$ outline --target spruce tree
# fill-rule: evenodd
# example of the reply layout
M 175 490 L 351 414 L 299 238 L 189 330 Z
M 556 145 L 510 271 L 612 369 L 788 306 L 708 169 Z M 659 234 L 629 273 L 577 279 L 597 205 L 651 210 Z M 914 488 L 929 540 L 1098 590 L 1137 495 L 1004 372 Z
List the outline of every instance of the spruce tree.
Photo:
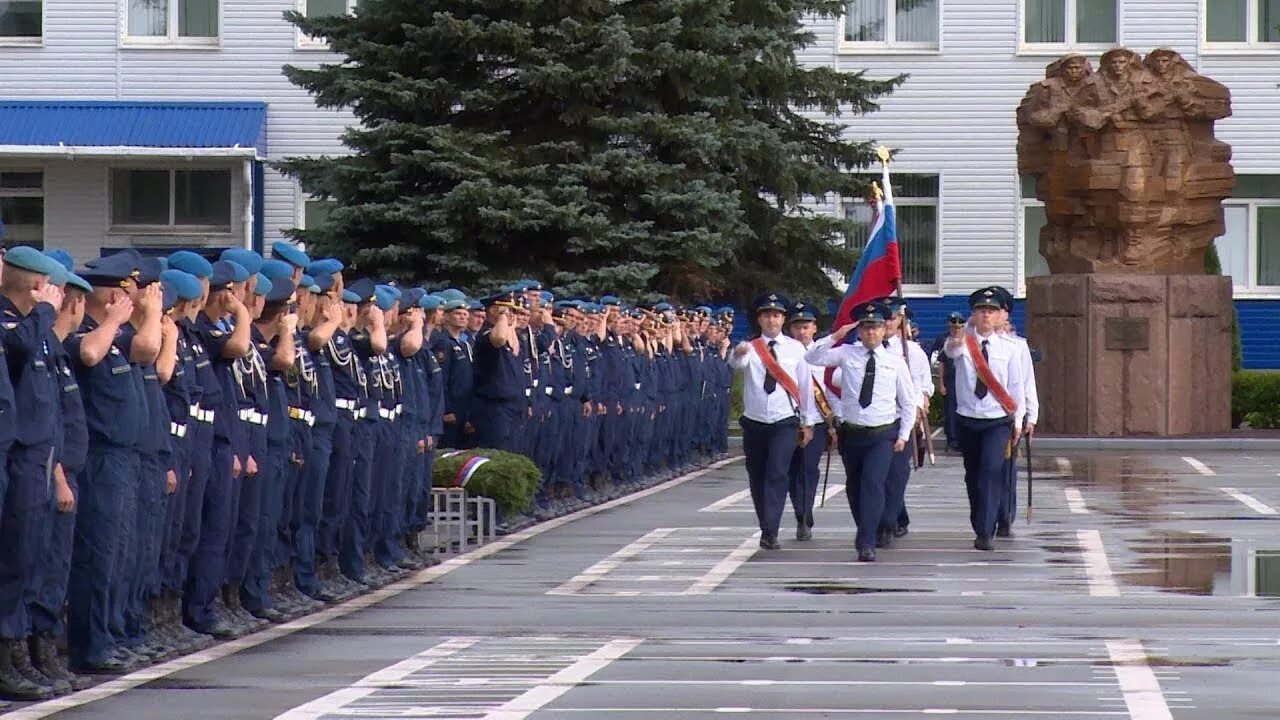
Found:
M 740 0 L 523 0 L 367 0 L 352 17 L 287 18 L 305 32 L 325 39 L 344 61 L 310 70 L 286 66 L 287 77 L 312 93 L 321 107 L 349 107 L 361 122 L 342 136 L 352 156 L 290 159 L 279 165 L 313 194 L 338 201 L 324 225 L 296 233 L 317 251 L 345 257 L 361 272 L 482 289 L 529 273 L 550 280 L 561 292 L 741 298 L 762 285 L 828 295 L 833 290 L 822 268 L 847 269 L 850 257 L 832 242 L 840 221 L 803 213 L 806 196 L 858 191 L 847 172 L 871 158 L 869 147 L 841 140 L 843 127 L 807 118 L 807 110 L 868 112 L 893 83 L 798 66 L 793 51 L 813 38 L 802 30 L 802 14 L 839 11 L 840 2 L 744 2 Z

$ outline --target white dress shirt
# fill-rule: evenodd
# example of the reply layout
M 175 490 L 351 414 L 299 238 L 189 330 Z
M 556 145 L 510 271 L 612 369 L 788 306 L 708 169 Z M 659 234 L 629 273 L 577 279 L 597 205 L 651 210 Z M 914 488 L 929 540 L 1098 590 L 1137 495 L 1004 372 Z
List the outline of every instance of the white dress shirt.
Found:
M 1034 370 L 1034 364 L 1027 340 L 1015 334 L 1008 334 L 1004 336 L 1017 342 L 1021 349 L 1022 367 L 1023 373 L 1025 404 L 1025 423 L 1038 424 L 1038 394 Z
M 1017 341 L 1004 335 L 994 334 L 984 337 L 980 335 L 975 336 L 979 349 L 984 340 L 988 341 L 988 364 L 993 375 L 1017 404 L 1013 417 L 1015 429 L 1021 427 L 1026 413 L 1025 390 L 1022 356 L 1024 349 Z M 956 377 L 956 387 L 950 389 L 956 395 L 957 415 L 977 419 L 994 419 L 1008 415 L 992 391 L 980 400 L 975 393 L 978 376 L 966 342 L 961 338 L 953 344 L 949 339 L 944 350 L 955 363 Z
M 839 423 L 840 411 L 839 401 L 826 385 L 825 378 L 826 368 L 810 364 L 810 368 L 813 379 L 811 390 L 815 396 L 815 408 L 820 414 L 821 408 L 817 405 L 816 396 L 817 392 L 814 388 L 820 388 L 823 393 L 832 412 L 835 417 L 835 421 Z M 838 368 L 833 378 L 833 383 L 839 388 L 839 373 Z M 807 345 L 803 345 L 806 351 L 814 345 L 812 341 Z
M 829 335 L 811 346 L 804 358 L 812 365 L 841 368 L 841 393 L 839 414 L 843 422 L 866 427 L 874 427 L 892 423 L 895 419 L 901 422 L 898 439 L 905 441 L 909 438 L 915 423 L 919 396 L 902 356 L 895 354 L 880 345 L 870 350 L 860 342 L 846 343 L 835 348 Z M 867 361 L 873 352 L 875 357 L 875 372 L 872 385 L 872 401 L 865 409 L 860 405 L 859 398 Z
M 731 355 L 730 364 L 736 369 L 744 371 L 744 416 L 757 422 L 771 424 L 799 416 L 802 425 L 811 426 L 824 421 L 817 409 L 811 387 L 806 386 L 806 381 L 813 376 L 811 367 L 804 359 L 804 346 L 799 342 L 782 334 L 775 337 L 761 336 L 764 342 L 776 341 L 774 348 L 779 366 L 796 382 L 799 392 L 799 407 L 793 402 L 788 392 L 779 384 L 772 393 L 765 393 L 764 382 L 768 375 L 763 362 L 754 348 L 750 346 L 744 356 Z
M 917 341 L 908 340 L 908 366 L 912 380 L 917 390 L 923 398 L 931 398 L 934 393 L 933 375 L 928 358 Z M 889 350 L 900 357 L 902 356 L 902 342 L 900 336 L 889 337 Z M 917 402 L 923 406 L 923 399 Z

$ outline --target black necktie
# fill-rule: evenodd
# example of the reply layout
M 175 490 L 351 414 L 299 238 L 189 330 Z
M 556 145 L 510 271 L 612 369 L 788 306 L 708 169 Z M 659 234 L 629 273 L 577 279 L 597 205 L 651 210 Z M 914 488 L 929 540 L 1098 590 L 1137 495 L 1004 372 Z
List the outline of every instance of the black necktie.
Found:
M 768 373 L 766 368 L 766 375 L 763 386 L 766 394 L 770 394 L 776 390 L 777 382 L 772 375 Z M 777 344 L 777 340 L 772 340 L 768 342 L 769 353 L 776 361 L 777 355 L 775 348 Z
M 978 399 L 985 398 L 988 392 L 987 387 L 979 375 L 975 389 L 975 394 Z M 988 361 L 988 348 L 989 340 L 983 340 L 981 344 L 982 346 L 981 353 L 984 361 Z
M 872 401 L 876 363 L 875 358 L 874 351 L 870 351 L 868 355 L 859 395 L 859 405 L 863 408 L 868 408 Z

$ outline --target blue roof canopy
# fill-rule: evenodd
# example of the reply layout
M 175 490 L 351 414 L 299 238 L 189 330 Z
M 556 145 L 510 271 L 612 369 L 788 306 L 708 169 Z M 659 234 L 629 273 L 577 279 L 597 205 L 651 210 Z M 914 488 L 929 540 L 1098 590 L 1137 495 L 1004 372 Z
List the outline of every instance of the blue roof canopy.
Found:
M 168 102 L 122 101 L 0 100 L 0 146 L 43 148 L 76 147 L 81 148 L 132 148 L 204 150 L 256 150 L 259 157 L 267 154 L 266 102 Z

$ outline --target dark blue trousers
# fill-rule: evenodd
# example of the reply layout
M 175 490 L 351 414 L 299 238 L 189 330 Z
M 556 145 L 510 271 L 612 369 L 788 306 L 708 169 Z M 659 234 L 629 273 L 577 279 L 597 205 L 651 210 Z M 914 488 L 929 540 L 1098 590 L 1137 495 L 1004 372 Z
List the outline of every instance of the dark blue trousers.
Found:
M 131 491 L 139 471 L 139 457 L 134 449 L 90 444 L 83 477 L 93 479 L 81 485 L 68 595 L 68 647 L 74 664 L 97 664 L 106 661 L 114 645 L 110 631 L 112 579 L 117 571 L 116 562 L 118 548 L 124 530 L 122 521 L 126 495 Z
M 333 452 L 334 425 L 315 425 L 310 436 L 311 448 L 301 469 L 296 502 L 297 518 L 293 529 L 294 557 L 294 581 L 298 588 L 305 593 L 314 594 L 319 591 L 319 582 L 316 575 L 317 555 L 317 540 L 326 497 L 326 481 L 330 468 L 330 459 Z
M 64 633 L 63 610 L 66 603 L 74 540 L 77 512 L 58 512 L 55 498 L 51 497 L 45 508 L 42 529 L 40 563 L 37 569 L 37 580 L 27 602 L 29 619 L 32 633 L 60 636 Z M 78 504 L 80 495 L 74 473 L 67 471 L 67 481 Z
M 190 563 L 186 590 L 183 595 L 184 611 L 188 624 L 197 631 L 211 627 L 219 622 L 215 604 L 226 575 L 227 547 L 233 524 L 233 492 L 238 491 L 241 480 L 232 478 L 233 457 L 230 443 L 227 438 L 215 437 L 213 448 L 213 460 L 203 499 L 200 538 Z
M 857 529 L 855 544 L 856 549 L 874 549 L 876 545 L 876 536 L 884 511 L 889 470 L 894 453 L 893 446 L 899 431 L 899 423 L 895 422 L 887 428 L 873 432 L 863 432 L 843 425 L 840 430 L 840 450 L 846 474 L 846 494 Z
M 173 452 L 172 461 L 177 479 L 177 489 L 164 500 L 165 514 L 160 564 L 160 588 L 165 591 L 181 591 L 183 576 L 180 572 L 183 531 L 186 517 L 186 510 L 192 490 L 190 454 L 197 422 L 190 419 L 187 424 L 187 433 L 184 438 L 170 437 Z
M 182 590 L 189 576 L 191 562 L 198 546 L 202 533 L 205 497 L 213 465 L 213 424 L 203 422 L 193 422 L 188 426 L 193 432 L 189 460 L 190 469 L 183 507 L 180 537 L 173 580 L 173 589 Z M 179 483 L 180 490 L 183 484 L 181 477 Z
M 403 559 L 401 524 L 405 512 L 406 498 L 404 491 L 404 479 L 405 441 L 401 425 L 408 421 L 382 421 L 378 425 L 378 437 L 373 456 L 377 461 L 377 468 L 372 474 L 372 484 L 378 488 L 377 502 L 371 517 L 371 529 L 370 548 L 377 563 L 385 567 L 393 565 Z
M 789 486 L 789 470 L 791 459 L 796 449 L 799 435 L 799 420 L 792 418 L 770 424 L 762 423 L 743 417 L 740 421 L 743 432 L 743 445 L 750 490 L 759 526 L 763 536 L 776 539 L 784 510 Z
M 323 487 L 323 504 L 317 540 L 317 555 L 325 560 L 337 558 L 341 532 L 350 514 L 352 485 L 355 460 L 355 437 L 357 422 L 347 411 L 340 411 L 338 421 L 333 432 L 331 457 Z
M 270 585 L 278 553 L 278 529 L 284 506 L 285 477 L 289 445 L 270 443 L 264 456 L 260 461 L 260 473 L 256 481 L 259 486 L 259 510 L 258 531 L 253 544 L 249 550 L 248 566 L 240 588 L 241 603 L 247 610 L 258 611 L 271 607 Z
M 298 420 L 291 420 L 291 442 L 283 451 L 281 462 L 283 482 L 281 507 L 276 526 L 276 537 L 272 560 L 273 567 L 285 567 L 290 563 L 295 553 L 295 530 L 299 515 L 300 486 L 302 481 L 304 464 L 312 462 L 312 428 Z M 303 459 L 305 463 L 296 463 L 292 461 L 291 454 Z
M 821 460 L 827 449 L 827 423 L 822 423 L 814 426 L 812 441 L 804 448 L 798 447 L 794 450 L 789 468 L 789 497 L 798 523 L 804 523 L 808 528 L 814 525 L 813 511 L 821 473 Z
M 985 420 L 958 416 L 957 421 L 965 471 L 965 480 L 970 506 L 970 517 L 973 530 L 979 538 L 991 538 L 994 534 L 1006 479 L 1005 456 L 1011 436 L 1011 421 L 1007 418 Z
M 46 519 L 45 511 L 50 498 L 53 449 L 51 445 L 33 446 L 14 444 L 9 451 L 7 459 L 8 486 L 0 492 L 4 496 L 3 508 L 0 512 L 0 621 L 0 639 L 10 640 L 25 638 L 29 633 L 27 606 L 28 596 L 35 584 L 40 561 L 42 526 Z
M 880 523 L 881 529 L 894 530 L 900 525 L 907 525 L 903 520 L 906 513 L 905 495 L 912 468 L 912 459 L 916 455 L 914 433 L 908 440 L 903 452 L 893 454 L 886 486 L 886 502 L 882 519 Z
M 339 566 L 343 574 L 350 579 L 359 580 L 365 576 L 365 552 L 367 548 L 372 515 L 371 487 L 374 457 L 373 448 L 376 425 L 373 421 L 361 421 L 353 433 L 355 453 L 355 460 L 350 488 L 350 510 L 342 530 L 338 554 Z
M 146 504 L 146 498 L 139 495 L 146 495 L 152 480 L 148 474 L 152 468 L 147 465 L 146 458 L 140 453 L 138 457 L 137 472 L 131 477 L 125 494 L 122 512 L 118 520 L 122 530 L 115 558 L 111 592 L 111 623 L 110 628 L 113 640 L 118 645 L 129 642 L 126 618 L 141 571 L 141 547 L 144 542 L 140 532 L 139 506 Z
M 124 615 L 124 641 L 132 648 L 143 642 L 147 634 L 148 606 L 156 586 L 159 569 L 159 558 L 164 516 L 163 512 L 167 469 L 158 455 L 142 454 L 140 458 L 140 474 L 137 491 L 135 522 L 134 571 L 129 583 Z
M 472 417 L 472 421 L 476 429 L 476 447 L 496 449 L 513 452 L 521 452 L 523 439 L 520 432 L 523 426 L 528 404 L 527 400 L 522 397 L 517 399 L 504 401 L 482 400 L 478 401 L 476 411 Z

